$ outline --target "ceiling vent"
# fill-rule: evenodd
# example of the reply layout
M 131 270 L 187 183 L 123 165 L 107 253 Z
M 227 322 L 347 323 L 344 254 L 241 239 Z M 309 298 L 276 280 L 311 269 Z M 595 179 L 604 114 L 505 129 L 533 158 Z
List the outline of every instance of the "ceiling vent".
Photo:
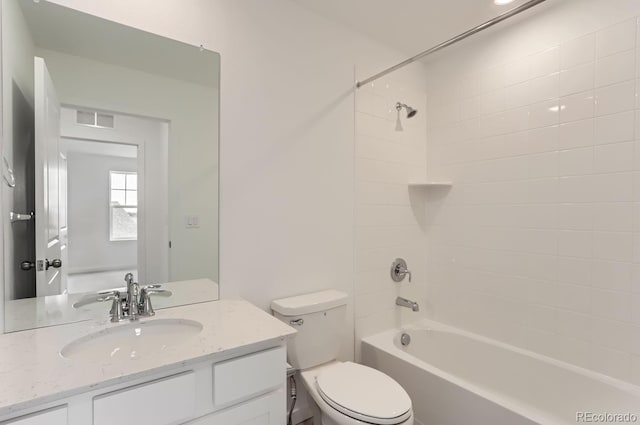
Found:
M 114 128 L 115 119 L 114 115 L 92 111 L 82 110 L 77 110 L 76 120 L 77 124 L 101 128 Z

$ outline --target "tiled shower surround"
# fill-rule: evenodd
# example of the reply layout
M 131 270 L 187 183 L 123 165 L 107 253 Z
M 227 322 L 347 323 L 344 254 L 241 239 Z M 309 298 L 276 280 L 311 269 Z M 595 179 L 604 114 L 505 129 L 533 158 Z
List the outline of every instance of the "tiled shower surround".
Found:
M 426 193 L 420 189 L 408 191 L 409 181 L 426 181 L 426 100 L 423 64 L 416 64 L 358 90 L 356 96 L 355 187 L 355 318 L 356 340 L 424 317 L 426 297 L 426 218 L 425 209 Z M 394 283 L 390 277 L 390 264 L 397 256 L 405 259 L 412 274 L 412 282 Z M 395 102 L 401 102 L 418 109 L 418 115 L 408 120 L 405 111 L 401 111 L 402 132 L 395 131 L 397 115 Z M 396 307 L 395 300 L 398 295 L 420 302 L 421 311 L 417 313 L 405 308 Z M 359 344 L 356 344 L 356 358 L 359 354 Z
M 430 192 L 426 201 L 427 295 L 429 317 L 640 385 L 640 140 L 640 105 L 636 88 L 640 87 L 640 47 L 637 15 L 612 17 L 606 9 L 601 22 L 580 21 L 580 10 L 595 2 L 584 2 L 568 1 L 559 12 L 551 8 L 520 22 L 482 35 L 427 62 L 427 173 L 430 178 L 452 180 L 455 186 L 445 195 Z M 623 4 L 632 9 L 631 3 L 616 0 L 605 6 L 613 8 Z

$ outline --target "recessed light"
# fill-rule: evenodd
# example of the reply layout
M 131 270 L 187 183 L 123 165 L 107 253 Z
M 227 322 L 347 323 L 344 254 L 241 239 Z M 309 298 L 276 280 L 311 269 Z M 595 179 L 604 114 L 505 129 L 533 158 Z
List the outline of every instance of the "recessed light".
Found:
M 494 3 L 497 5 L 505 5 L 513 2 L 515 0 L 494 0 Z

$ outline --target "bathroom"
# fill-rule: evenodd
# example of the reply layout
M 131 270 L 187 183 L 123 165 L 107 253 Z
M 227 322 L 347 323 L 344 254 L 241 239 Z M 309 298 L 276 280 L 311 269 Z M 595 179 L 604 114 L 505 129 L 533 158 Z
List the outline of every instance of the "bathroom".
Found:
M 3 279 L 6 291 L 0 291 L 0 424 L 113 423 L 135 418 L 139 423 L 286 424 L 291 400 L 284 353 L 303 334 L 304 324 L 286 325 L 272 317 L 280 299 L 332 290 L 346 295 L 330 311 L 341 311 L 339 361 L 362 363 L 383 373 L 411 397 L 411 418 L 383 423 L 450 424 L 578 423 L 594 418 L 605 423 L 635 422 L 640 404 L 640 107 L 636 90 L 640 77 L 640 3 L 636 0 L 546 0 L 378 78 L 369 78 L 528 2 L 479 0 L 389 2 L 357 0 L 191 0 L 86 2 L 78 0 L 3 0 L 3 156 Z M 84 107 L 96 112 L 169 122 L 168 151 L 149 163 L 169 167 L 166 177 L 145 179 L 146 186 L 159 183 L 167 210 L 155 218 L 138 213 L 137 264 L 128 264 L 105 290 L 123 286 L 122 277 L 130 268 L 141 285 L 163 284 L 152 301 L 157 316 L 139 321 L 182 320 L 167 327 L 167 336 L 181 326 L 199 336 L 170 350 L 133 366 L 110 362 L 97 371 L 59 353 L 81 335 L 129 325 L 129 319 L 111 325 L 108 301 L 65 310 L 54 298 L 12 293 L 19 265 L 40 257 L 10 248 L 14 229 L 27 224 L 10 221 L 9 212 L 21 213 L 27 223 L 32 205 L 15 203 L 8 184 L 13 170 L 17 188 L 22 175 L 9 147 L 13 127 L 30 127 L 31 114 L 9 123 L 7 108 L 32 109 L 30 90 L 6 103 L 12 84 L 6 70 L 7 55 L 14 54 L 5 18 L 16 5 L 51 18 L 49 31 L 64 28 L 57 19 L 85 19 L 88 41 L 104 27 L 113 31 L 111 40 L 141 48 L 120 57 L 110 44 L 76 43 L 68 54 L 139 71 L 145 58 L 159 69 L 141 69 L 151 75 L 196 81 L 203 90 L 192 94 L 185 85 L 165 92 L 166 105 L 140 96 L 141 83 L 123 83 L 104 104 L 93 101 L 85 79 L 65 69 L 53 46 L 35 46 L 36 54 L 44 58 L 64 107 Z M 321 423 L 324 418 L 300 371 L 291 423 Z M 124 405 L 122 399 L 153 404 L 165 421 L 136 409 Z M 132 392 L 150 382 L 167 383 L 159 392 Z M 162 404 L 187 409 L 183 416 L 162 412 Z M 40 44 L 74 40 L 39 36 Z M 38 341 L 27 353 L 19 350 L 28 338 Z M 199 121 L 212 127 L 185 135 Z M 391 263 L 403 258 L 410 275 Z M 256 389 L 236 397 L 237 385 Z M 205 63 L 189 68 L 188 61 L 205 57 Z M 107 414 L 114 402 L 123 414 Z M 32 315 L 24 314 L 23 305 L 32 303 Z M 175 139 L 185 151 L 171 151 Z M 230 374 L 238 361 L 243 373 Z M 217 390 L 228 398 L 212 401 Z M 400 283 L 389 274 L 399 269 Z M 133 43 L 142 34 L 147 45 Z

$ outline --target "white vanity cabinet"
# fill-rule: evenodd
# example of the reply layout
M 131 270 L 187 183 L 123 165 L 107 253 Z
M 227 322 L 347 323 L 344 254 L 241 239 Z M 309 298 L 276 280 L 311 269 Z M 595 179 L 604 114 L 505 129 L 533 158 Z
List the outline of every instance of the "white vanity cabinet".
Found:
M 204 361 L 154 374 L 97 390 L 93 390 L 20 412 L 16 412 L 11 419 L 0 418 L 0 425 L 120 425 L 124 423 L 132 423 L 146 425 L 280 425 L 286 422 L 286 351 L 283 344 L 256 352 L 212 361 Z

